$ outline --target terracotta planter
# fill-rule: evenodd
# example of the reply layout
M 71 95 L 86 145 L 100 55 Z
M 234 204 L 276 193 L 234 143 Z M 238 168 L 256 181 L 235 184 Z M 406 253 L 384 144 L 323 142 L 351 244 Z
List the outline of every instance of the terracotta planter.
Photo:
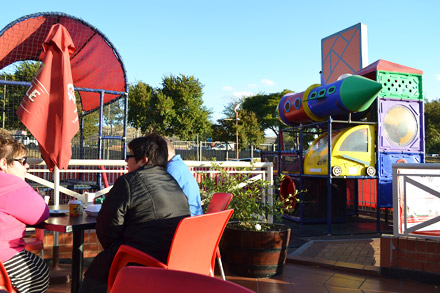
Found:
M 243 276 L 261 278 L 270 277 L 281 273 L 286 259 L 291 230 L 288 226 L 280 224 L 273 224 L 273 231 L 249 231 L 241 229 L 229 224 L 226 228 L 223 235 L 221 245 L 221 254 L 227 264 L 230 272 L 236 274 Z

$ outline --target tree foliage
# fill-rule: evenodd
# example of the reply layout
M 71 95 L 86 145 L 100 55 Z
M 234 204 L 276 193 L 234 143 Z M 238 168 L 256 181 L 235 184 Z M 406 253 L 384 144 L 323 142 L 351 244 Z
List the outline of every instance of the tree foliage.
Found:
M 212 127 L 212 137 L 213 141 L 219 141 L 224 142 L 235 141 L 235 130 L 233 130 L 234 125 L 233 127 L 234 122 L 232 120 L 218 119 L 216 125 L 215 123 Z
M 211 125 L 208 119 L 211 113 L 203 104 L 202 98 L 203 94 L 202 90 L 203 86 L 198 79 L 191 76 L 179 75 L 178 77 L 171 75 L 162 79 L 162 88 L 154 88 L 142 82 L 130 86 L 129 97 L 128 121 L 133 126 L 140 129 L 145 133 L 149 133 L 153 132 L 162 135 L 171 136 L 175 135 L 185 140 L 191 140 L 196 138 L 198 134 L 202 134 L 209 133 Z
M 217 124 L 213 125 L 213 140 L 224 141 L 222 142 L 236 141 L 236 130 L 238 130 L 239 148 L 249 145 L 258 145 L 264 142 L 264 131 L 262 131 L 257 119 L 255 113 L 244 110 L 238 110 L 238 123 L 236 123 L 236 118 L 232 103 L 231 105 L 226 105 L 223 112 L 228 118 L 217 120 Z
M 91 112 L 85 115 L 83 114 L 82 107 L 81 99 L 78 93 L 76 92 L 75 94 L 76 98 L 77 110 L 78 108 L 79 117 L 83 116 L 84 119 L 80 119 L 80 130 L 82 127 L 83 131 L 83 136 L 84 140 L 86 140 L 94 136 L 97 136 L 99 129 L 99 111 L 97 111 Z M 78 140 L 81 134 L 81 131 L 78 131 L 75 135 L 76 140 L 77 138 Z
M 0 94 L 4 103 L 4 121 L 2 121 L 2 125 L 4 124 L 6 128 L 10 129 L 19 130 L 23 130 L 27 128 L 21 123 L 16 114 L 17 109 L 24 97 L 28 87 L 24 86 L 8 85 L 2 85 L 0 88 Z M 15 65 L 14 73 L 10 74 L 4 73 L 0 74 L 0 80 L 14 81 L 31 82 L 33 78 L 36 74 L 40 65 L 40 62 L 32 61 L 23 61 Z M 1 115 L 0 119 L 3 119 L 3 115 Z
M 208 119 L 211 113 L 203 104 L 203 91 L 202 93 L 203 86 L 198 80 L 192 76 L 181 75 L 177 76 L 169 75 L 171 76 L 163 78 L 162 87 L 163 85 L 162 93 L 165 95 L 163 96 L 173 98 L 175 115 L 172 120 L 175 131 L 173 134 L 177 135 L 183 139 L 195 139 L 198 134 L 204 134 L 209 131 L 211 124 Z
M 110 135 L 113 135 L 113 127 L 116 126 L 121 125 L 123 124 L 124 114 L 124 99 L 119 99 L 109 104 L 105 106 L 104 105 L 103 114 L 103 118 L 105 122 L 105 124 L 109 127 Z
M 440 100 L 433 100 L 433 101 L 425 103 L 425 120 L 426 152 L 431 154 L 432 153 L 440 153 Z
M 244 145 L 259 145 L 264 142 L 264 132 L 261 128 L 254 112 L 250 112 L 243 109 L 243 110 L 239 112 L 240 123 L 238 123 L 239 141 Z
M 238 128 L 239 132 L 239 143 L 247 145 L 251 144 L 256 145 L 260 144 L 264 142 L 264 131 L 268 129 L 273 131 L 278 137 L 279 129 L 284 126 L 278 118 L 277 107 L 282 96 L 293 91 L 287 90 L 282 91 L 284 92 L 268 94 L 259 94 L 254 96 L 238 99 L 232 101 L 224 107 L 223 114 L 228 118 L 218 120 L 216 125 L 214 125 L 214 139 L 224 141 L 227 139 L 229 141 L 235 141 L 235 126 L 234 122 L 229 123 L 227 122 L 235 120 L 234 105 L 240 102 L 239 116 L 240 120 Z
M 246 111 L 255 113 L 255 115 L 262 131 L 264 131 L 268 129 L 273 131 L 277 137 L 280 129 L 284 127 L 284 123 L 283 125 L 278 118 L 277 107 L 282 97 L 286 94 L 293 91 L 288 90 L 284 90 L 283 92 L 278 93 L 264 94 L 260 94 L 243 99 L 241 107 Z

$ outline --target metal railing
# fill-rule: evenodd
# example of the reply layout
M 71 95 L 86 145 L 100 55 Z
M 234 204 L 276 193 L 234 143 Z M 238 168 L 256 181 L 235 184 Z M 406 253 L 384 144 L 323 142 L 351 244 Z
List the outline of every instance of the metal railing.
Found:
M 440 164 L 392 164 L 393 178 L 393 225 L 394 223 L 393 232 L 394 236 L 413 236 L 425 238 L 431 238 L 440 239 Z

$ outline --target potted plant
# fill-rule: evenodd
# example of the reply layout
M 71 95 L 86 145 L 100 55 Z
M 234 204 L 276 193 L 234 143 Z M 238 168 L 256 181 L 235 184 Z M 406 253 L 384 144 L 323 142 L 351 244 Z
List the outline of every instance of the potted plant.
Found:
M 270 277 L 281 272 L 286 259 L 291 229 L 286 225 L 279 223 L 286 207 L 289 208 L 289 202 L 295 200 L 293 195 L 282 199 L 274 195 L 272 200 L 266 200 L 269 190 L 274 188 L 268 182 L 255 177 L 255 174 L 248 172 L 228 172 L 218 164 L 214 162 L 211 166 L 211 172 L 202 177 L 201 186 L 203 202 L 208 203 L 212 194 L 219 192 L 232 193 L 234 196 L 229 206 L 234 212 L 224 232 L 220 246 L 222 257 L 228 265 L 229 271 L 236 274 L 249 277 Z M 237 171 L 247 171 L 245 168 Z M 274 218 L 275 224 L 270 220 Z

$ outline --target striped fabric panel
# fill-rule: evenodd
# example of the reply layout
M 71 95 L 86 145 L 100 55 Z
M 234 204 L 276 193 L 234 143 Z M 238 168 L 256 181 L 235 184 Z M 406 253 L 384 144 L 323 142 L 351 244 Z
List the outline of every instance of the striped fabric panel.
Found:
M 32 253 L 25 250 L 23 250 L 4 263 L 4 266 L 10 278 L 12 285 L 16 288 L 19 293 L 26 292 L 46 292 L 49 285 L 49 268 L 43 259 Z

